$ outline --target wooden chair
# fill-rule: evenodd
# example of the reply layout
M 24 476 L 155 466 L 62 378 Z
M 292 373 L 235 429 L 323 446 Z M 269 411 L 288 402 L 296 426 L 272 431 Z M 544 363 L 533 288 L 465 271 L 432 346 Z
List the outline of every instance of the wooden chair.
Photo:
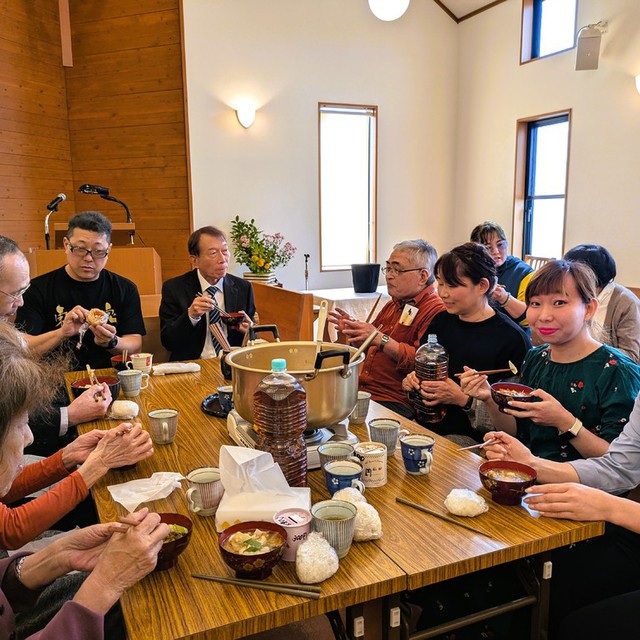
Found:
M 525 255 L 524 262 L 528 264 L 536 271 L 545 264 L 551 261 L 556 259 L 554 258 L 541 257 L 529 255 Z
M 313 294 L 305 293 L 253 282 L 253 286 L 256 309 L 259 317 L 259 325 L 272 324 L 277 325 L 281 341 L 306 341 L 313 340 L 313 324 L 314 320 L 313 303 Z M 259 337 L 270 340 L 269 334 L 261 334 Z

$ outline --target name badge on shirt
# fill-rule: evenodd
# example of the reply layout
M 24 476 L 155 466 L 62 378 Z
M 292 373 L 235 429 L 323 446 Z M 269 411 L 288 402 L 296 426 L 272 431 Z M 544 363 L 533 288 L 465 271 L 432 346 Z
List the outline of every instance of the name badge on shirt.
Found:
M 418 308 L 409 304 L 406 304 L 402 312 L 401 316 L 399 320 L 399 324 L 406 326 L 411 326 L 418 312 Z

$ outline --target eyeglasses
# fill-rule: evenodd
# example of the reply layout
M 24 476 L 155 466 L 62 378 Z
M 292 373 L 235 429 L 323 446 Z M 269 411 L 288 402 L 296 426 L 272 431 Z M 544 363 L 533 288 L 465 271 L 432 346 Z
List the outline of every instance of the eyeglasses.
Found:
M 425 269 L 425 268 L 400 269 L 393 267 L 383 267 L 381 270 L 383 274 L 387 275 L 392 275 L 394 276 L 408 272 L 417 271 L 421 271 Z
M 93 259 L 102 259 L 106 258 L 109 254 L 109 250 L 105 249 L 94 249 L 92 250 L 77 246 L 69 245 L 70 252 L 75 255 L 82 258 L 90 254 Z
M 484 244 L 484 246 L 489 252 L 496 251 L 500 251 L 506 248 L 507 244 L 507 240 L 501 240 L 493 244 Z
M 30 283 L 16 293 L 10 293 L 0 290 L 0 293 L 2 293 L 10 298 L 14 301 L 16 301 L 23 296 L 26 291 L 28 290 L 31 285 Z

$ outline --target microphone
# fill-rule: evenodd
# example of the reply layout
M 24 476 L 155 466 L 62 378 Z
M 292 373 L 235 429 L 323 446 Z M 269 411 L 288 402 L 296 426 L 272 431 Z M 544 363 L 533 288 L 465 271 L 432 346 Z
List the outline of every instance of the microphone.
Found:
M 63 193 L 61 193 L 45 207 L 50 211 L 52 212 L 56 210 L 57 210 L 58 206 L 65 200 L 66 200 L 66 195 Z
M 79 187 L 78 191 L 82 193 L 96 195 L 104 196 L 109 195 L 109 189 L 101 186 L 89 184 L 84 184 Z

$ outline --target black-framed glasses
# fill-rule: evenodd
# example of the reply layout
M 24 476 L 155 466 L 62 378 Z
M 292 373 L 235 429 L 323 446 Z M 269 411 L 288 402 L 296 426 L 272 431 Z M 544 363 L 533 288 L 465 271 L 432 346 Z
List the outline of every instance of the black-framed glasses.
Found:
M 10 298 L 14 301 L 16 301 L 23 296 L 26 291 L 28 290 L 32 283 L 28 283 L 25 287 L 18 291 L 14 293 L 10 293 L 0 290 L 0 293 L 4 294 Z
M 91 250 L 84 247 L 74 246 L 70 244 L 69 247 L 70 251 L 75 255 L 82 258 L 90 254 L 93 259 L 102 259 L 106 258 L 109 254 L 109 249 L 95 249 Z
M 394 267 L 383 267 L 381 270 L 383 274 L 396 275 L 402 274 L 408 272 L 417 271 L 421 271 L 426 268 L 398 269 Z

